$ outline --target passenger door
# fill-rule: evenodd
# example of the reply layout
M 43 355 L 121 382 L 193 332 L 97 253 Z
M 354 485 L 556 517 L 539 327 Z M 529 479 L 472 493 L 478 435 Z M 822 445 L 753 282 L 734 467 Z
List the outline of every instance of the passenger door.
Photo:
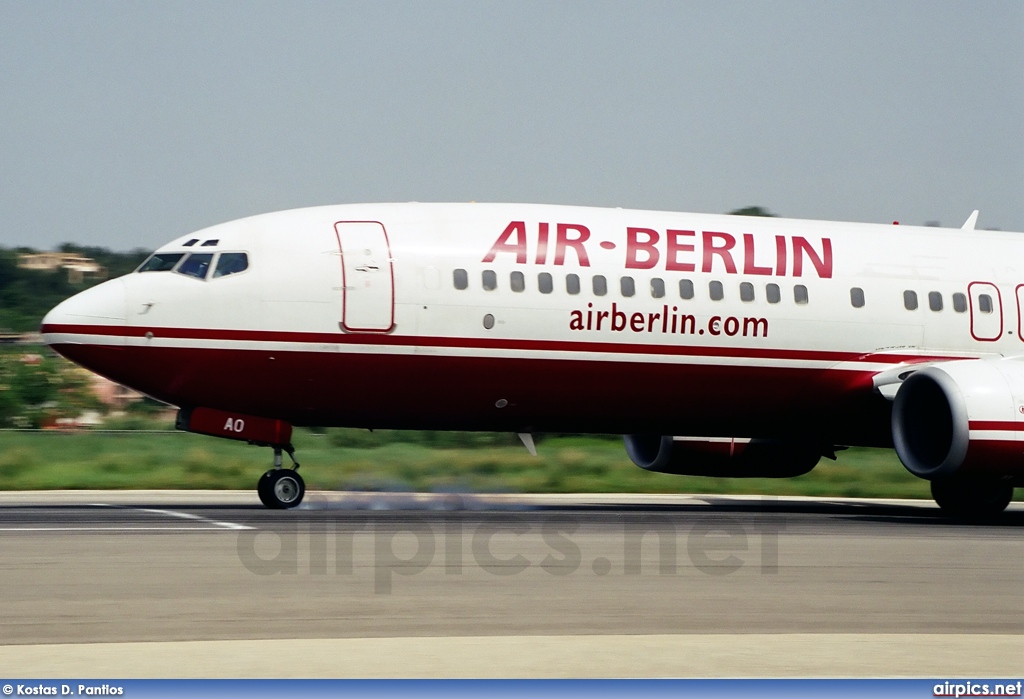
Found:
M 378 222 L 337 222 L 335 226 L 342 261 L 343 303 L 341 328 L 348 332 L 388 332 L 394 327 L 394 291 L 393 268 L 388 238 L 383 225 Z

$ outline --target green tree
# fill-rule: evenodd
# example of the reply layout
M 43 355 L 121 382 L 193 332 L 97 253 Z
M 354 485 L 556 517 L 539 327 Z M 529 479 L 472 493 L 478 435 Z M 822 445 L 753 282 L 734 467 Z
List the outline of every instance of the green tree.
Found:
M 14 425 L 15 418 L 19 415 L 21 406 L 14 393 L 8 385 L 4 384 L 0 384 L 0 427 L 6 427 Z
M 47 311 L 75 293 L 104 281 L 91 277 L 74 284 L 69 281 L 67 271 L 63 269 L 47 271 L 21 269 L 18 265 L 18 254 L 35 253 L 32 249 L 24 248 L 8 249 L 0 248 L 0 331 L 28 332 L 38 330 L 40 322 Z M 107 268 L 109 277 L 115 277 L 132 272 L 148 254 L 142 250 L 136 250 L 126 253 L 116 253 L 103 248 L 63 244 L 61 251 L 83 254 L 95 260 Z
M 57 382 L 52 364 L 41 360 L 37 363 L 22 361 L 16 366 L 12 379 L 12 388 L 16 397 L 23 406 L 37 407 L 54 400 L 57 394 Z

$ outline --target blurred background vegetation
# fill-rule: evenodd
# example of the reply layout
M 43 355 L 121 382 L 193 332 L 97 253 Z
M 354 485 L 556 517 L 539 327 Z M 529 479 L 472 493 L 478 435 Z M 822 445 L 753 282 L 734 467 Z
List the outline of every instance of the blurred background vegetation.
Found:
M 104 248 L 81 246 L 68 243 L 59 247 L 58 252 L 79 254 L 95 261 L 106 270 L 104 275 L 86 275 L 79 281 L 65 269 L 59 268 L 47 271 L 19 267 L 20 256 L 38 254 L 36 250 L 25 248 L 0 248 L 0 334 L 13 333 L 36 332 L 45 313 L 66 298 L 107 278 L 113 278 L 133 271 L 149 255 L 147 251 L 140 249 L 125 253 L 113 252 Z
M 398 434 L 332 428 L 325 430 L 296 429 L 294 439 L 301 472 L 312 490 L 391 492 L 493 493 L 705 493 L 929 498 L 928 484 L 910 475 L 890 451 L 855 449 L 841 453 L 837 462 L 825 460 L 809 474 L 794 479 L 724 479 L 651 474 L 633 465 L 627 457 L 620 437 L 580 436 L 539 436 L 537 457 L 531 456 L 513 435 L 411 432 Z M 97 432 L 92 430 L 0 431 L 0 490 L 69 489 L 253 489 L 258 477 L 271 465 L 271 450 L 216 438 L 180 432 Z

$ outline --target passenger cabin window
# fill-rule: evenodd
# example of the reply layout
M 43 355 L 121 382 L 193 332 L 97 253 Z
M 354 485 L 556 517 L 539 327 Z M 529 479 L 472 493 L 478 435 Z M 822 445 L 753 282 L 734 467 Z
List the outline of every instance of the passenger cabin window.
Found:
M 796 304 L 803 305 L 807 304 L 809 299 L 807 286 L 802 285 L 796 285 L 794 288 L 794 300 Z
M 466 269 L 455 269 L 453 273 L 453 279 L 454 287 L 458 290 L 466 290 L 468 287 L 468 275 Z
M 663 279 L 657 278 L 651 278 L 651 294 L 653 298 L 663 298 L 665 295 L 665 284 Z
M 724 298 L 724 291 L 722 282 L 718 281 L 711 281 L 709 284 L 709 294 L 711 299 L 718 302 Z
M 523 272 L 515 271 L 510 274 L 510 286 L 513 292 L 523 292 L 525 289 L 525 278 Z
M 765 288 L 767 301 L 771 304 L 776 304 L 781 302 L 781 291 L 779 285 L 774 283 L 768 283 Z
M 546 272 L 542 272 L 538 274 L 538 283 L 539 291 L 544 294 L 550 294 L 553 290 L 553 279 L 551 274 Z
M 967 302 L 966 295 L 962 293 L 954 293 L 952 297 L 954 311 L 958 313 L 963 313 L 967 311 Z
M 682 279 L 679 283 L 679 294 L 681 299 L 689 300 L 694 298 L 694 286 L 692 280 L 686 279 Z
M 755 298 L 754 288 L 752 283 L 748 282 L 744 282 L 740 284 L 740 297 L 742 302 L 753 302 Z
M 852 287 L 850 293 L 851 305 L 855 308 L 862 308 L 865 304 L 865 297 L 863 289 L 858 287 Z
M 936 291 L 933 291 L 928 293 L 929 306 L 930 310 L 934 312 L 942 311 L 943 307 L 943 301 L 941 293 Z
M 620 278 L 620 290 L 623 297 L 631 297 L 635 295 L 635 283 L 632 277 L 625 276 Z
M 979 306 L 979 312 L 987 314 L 992 313 L 993 309 L 992 297 L 986 294 L 982 294 L 978 296 Z
M 138 272 L 152 272 L 169 271 L 184 257 L 184 253 L 155 253 L 139 267 Z
M 577 274 L 568 274 L 566 277 L 566 289 L 568 294 L 575 295 L 580 293 L 581 289 L 580 279 Z
M 245 271 L 248 267 L 248 262 L 247 253 L 222 253 L 218 259 L 212 278 L 217 278 L 239 273 Z
M 906 290 L 903 294 L 905 309 L 912 311 L 918 309 L 918 300 L 916 292 L 911 290 Z
M 205 279 L 208 273 L 214 255 L 210 253 L 193 253 L 186 258 L 176 269 L 177 273 L 199 279 Z
M 602 275 L 595 275 L 592 280 L 593 286 L 593 292 L 595 296 L 602 296 L 606 295 L 608 290 L 606 277 Z
M 497 278 L 496 273 L 492 270 L 484 270 L 482 273 L 482 285 L 484 290 L 491 291 L 495 290 L 497 287 Z

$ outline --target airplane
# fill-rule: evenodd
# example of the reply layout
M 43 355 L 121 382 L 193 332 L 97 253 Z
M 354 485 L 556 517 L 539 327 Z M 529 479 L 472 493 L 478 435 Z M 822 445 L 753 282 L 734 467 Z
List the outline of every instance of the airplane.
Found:
M 291 443 L 292 426 L 508 431 L 518 433 L 531 451 L 536 432 L 622 434 L 630 460 L 650 472 L 725 477 L 790 477 L 804 474 L 838 449 L 854 446 L 893 447 L 907 470 L 928 481 L 942 513 L 957 517 L 996 517 L 1024 483 L 1024 273 L 1024 238 L 1015 233 L 975 230 L 977 212 L 959 229 L 549 205 L 461 203 L 399 203 L 326 206 L 263 214 L 213 226 L 175 239 L 157 250 L 134 272 L 83 291 L 50 310 L 40 328 L 46 342 L 61 355 L 103 376 L 179 408 L 177 428 L 271 447 L 275 461 L 256 486 L 262 503 L 273 509 L 299 506 L 306 490 Z

